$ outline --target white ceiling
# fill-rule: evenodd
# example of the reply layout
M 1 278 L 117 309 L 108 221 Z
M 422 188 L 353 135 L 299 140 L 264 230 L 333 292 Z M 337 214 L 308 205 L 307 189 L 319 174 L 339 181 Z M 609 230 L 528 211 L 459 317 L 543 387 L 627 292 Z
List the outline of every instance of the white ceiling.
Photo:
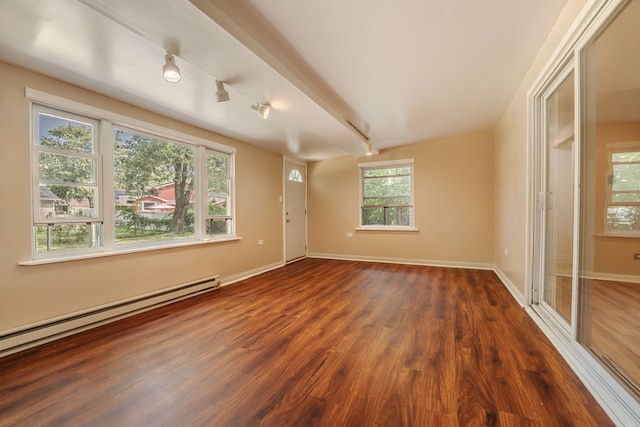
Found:
M 349 154 L 361 157 L 365 152 L 364 140 L 348 122 L 355 124 L 377 150 L 495 126 L 566 0 L 405 0 L 387 1 L 365 0 L 326 0 L 319 2 L 295 0 L 0 0 L 0 59 L 139 106 L 288 156 L 311 161 Z M 178 84 L 167 83 L 160 77 L 165 51 L 173 52 L 184 77 Z M 221 104 L 215 101 L 215 78 L 226 82 L 232 100 Z M 267 120 L 260 119 L 249 107 L 257 101 L 270 103 L 273 111 Z

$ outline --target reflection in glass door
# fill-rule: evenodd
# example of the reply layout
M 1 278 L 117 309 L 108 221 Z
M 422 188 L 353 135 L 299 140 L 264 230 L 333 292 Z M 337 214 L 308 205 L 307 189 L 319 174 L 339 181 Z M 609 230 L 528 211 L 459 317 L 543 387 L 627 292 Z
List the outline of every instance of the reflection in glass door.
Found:
M 584 110 L 583 125 L 584 132 L 582 162 L 579 293 L 578 340 L 640 400 L 640 261 L 635 254 L 640 253 L 640 28 L 640 0 L 630 2 L 608 27 L 584 49 L 585 81 L 582 90 Z
M 544 244 L 544 261 L 542 279 L 542 305 L 553 314 L 568 331 L 572 312 L 572 287 L 574 203 L 573 204 L 574 184 L 574 77 L 572 71 L 545 100 L 544 106 L 546 119 L 545 128 L 545 156 L 546 172 L 544 178 L 543 190 L 539 195 L 539 205 L 543 212 Z

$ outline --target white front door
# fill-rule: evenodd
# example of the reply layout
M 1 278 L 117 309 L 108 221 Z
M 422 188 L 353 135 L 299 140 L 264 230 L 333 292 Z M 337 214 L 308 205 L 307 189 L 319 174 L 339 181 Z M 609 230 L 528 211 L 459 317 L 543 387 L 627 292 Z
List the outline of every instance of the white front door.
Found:
M 285 162 L 285 230 L 286 252 L 286 261 L 289 262 L 306 256 L 306 169 L 304 166 L 289 162 Z

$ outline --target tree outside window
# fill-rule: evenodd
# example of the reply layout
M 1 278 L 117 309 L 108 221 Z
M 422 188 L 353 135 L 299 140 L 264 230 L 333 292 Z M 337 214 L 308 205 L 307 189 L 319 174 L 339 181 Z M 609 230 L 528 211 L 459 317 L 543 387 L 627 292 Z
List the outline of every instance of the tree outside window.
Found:
M 33 196 L 34 259 L 60 253 L 76 256 L 87 251 L 110 251 L 124 245 L 137 245 L 141 247 L 166 246 L 176 240 L 208 240 L 221 237 L 233 237 L 235 229 L 233 222 L 233 148 L 174 132 L 170 138 L 162 130 L 149 124 L 150 131 L 126 127 L 127 119 L 120 116 L 116 120 L 124 125 L 113 126 L 114 118 L 93 118 L 33 103 Z M 101 136 L 110 134 L 114 137 L 101 140 Z M 111 114 L 94 110 L 92 114 Z
M 115 186 L 117 190 L 123 190 L 133 202 L 133 206 L 116 206 L 116 244 L 122 244 L 153 240 L 168 239 L 194 236 L 194 201 L 195 151 L 192 147 L 131 131 L 124 128 L 114 128 Z
M 411 160 L 406 162 L 379 163 L 372 165 L 364 164 L 360 165 L 361 171 L 362 198 L 361 213 L 361 226 L 413 227 L 413 183 L 413 165 Z

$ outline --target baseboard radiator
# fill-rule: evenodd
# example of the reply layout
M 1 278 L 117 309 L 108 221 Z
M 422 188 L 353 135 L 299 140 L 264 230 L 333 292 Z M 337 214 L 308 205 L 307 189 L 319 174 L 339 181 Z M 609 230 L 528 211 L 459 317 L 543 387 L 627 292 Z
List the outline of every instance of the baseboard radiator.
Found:
M 0 334 L 0 357 L 14 353 L 95 327 L 129 316 L 217 289 L 221 286 L 220 276 L 212 276 L 203 279 L 183 284 L 166 289 L 98 307 L 38 323 L 17 328 Z

